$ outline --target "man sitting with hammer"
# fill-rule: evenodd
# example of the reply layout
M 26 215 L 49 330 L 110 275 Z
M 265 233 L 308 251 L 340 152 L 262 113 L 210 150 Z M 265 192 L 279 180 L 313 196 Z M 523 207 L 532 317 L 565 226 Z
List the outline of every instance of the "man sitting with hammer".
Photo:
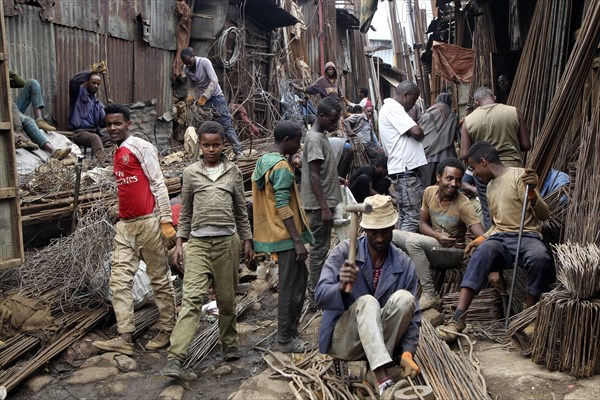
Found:
M 422 311 L 435 306 L 441 301 L 431 280 L 430 264 L 434 263 L 437 267 L 448 268 L 454 268 L 463 260 L 463 253 L 460 248 L 465 246 L 465 234 L 468 227 L 475 236 L 480 236 L 484 234 L 484 230 L 476 213 L 468 198 L 459 191 L 465 171 L 463 164 L 456 159 L 447 159 L 438 164 L 436 179 L 438 184 L 425 189 L 420 214 L 419 228 L 420 234 L 406 231 L 394 230 L 393 243 L 407 253 L 415 264 L 416 270 L 423 290 L 419 303 Z M 439 257 L 435 257 L 441 248 L 448 248 Z M 458 248 L 453 255 L 453 248 Z
M 367 360 L 378 382 L 379 392 L 382 399 L 392 399 L 400 383 L 394 384 L 388 374 L 388 368 L 392 365 L 394 357 L 401 355 L 400 365 L 402 378 L 409 377 L 414 378 L 421 371 L 412 358 L 418 344 L 421 319 L 421 311 L 416 301 L 418 279 L 413 262 L 402 251 L 391 245 L 393 228 L 398 220 L 398 215 L 389 196 L 375 195 L 365 199 L 365 203 L 372 204 L 372 212 L 363 214 L 360 225 L 365 231 L 365 235 L 357 240 L 356 253 L 350 251 L 349 241 L 344 241 L 335 247 L 326 261 L 315 291 L 315 298 L 318 306 L 324 310 L 320 329 L 319 348 L 321 352 L 343 360 Z M 355 260 L 349 258 L 349 253 L 355 253 Z
M 468 154 L 468 163 L 473 169 L 474 175 L 487 184 L 487 194 L 492 225 L 489 230 L 467 245 L 464 254 L 468 254 L 473 248 L 477 248 L 467 266 L 462 282 L 457 308 L 452 319 L 447 325 L 438 327 L 438 337 L 452 342 L 465 327 L 465 316 L 474 297 L 486 283 L 490 272 L 496 272 L 511 267 L 517 257 L 517 264 L 526 270 L 526 303 L 528 307 L 537 303 L 541 294 L 548 291 L 555 280 L 555 272 L 552 256 L 543 241 L 541 233 L 542 223 L 549 215 L 549 210 L 536 187 L 539 183 L 535 170 L 504 166 L 500 160 L 498 152 L 491 144 L 485 141 L 479 141 L 470 148 Z M 526 194 L 528 203 L 523 219 L 520 215 Z M 521 241 L 519 241 L 520 225 L 524 226 Z

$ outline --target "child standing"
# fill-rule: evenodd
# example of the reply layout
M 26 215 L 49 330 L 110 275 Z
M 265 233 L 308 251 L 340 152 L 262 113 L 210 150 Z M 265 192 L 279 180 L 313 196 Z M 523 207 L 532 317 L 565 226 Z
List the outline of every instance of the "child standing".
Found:
M 326 98 L 319 103 L 317 110 L 317 120 L 306 136 L 302 161 L 301 196 L 309 223 L 310 229 L 314 236 L 314 243 L 310 247 L 309 266 L 310 282 L 309 286 L 311 309 L 316 311 L 316 306 L 314 302 L 314 290 L 319 280 L 322 268 L 329 250 L 333 225 L 333 209 L 341 200 L 340 184 L 335 157 L 330 143 L 324 131 L 332 132 L 337 129 L 341 113 L 341 105 L 336 99 Z
M 257 162 L 252 178 L 254 234 L 255 251 L 277 253 L 279 265 L 279 281 L 277 350 L 284 352 L 302 352 L 309 349 L 310 345 L 298 338 L 298 325 L 305 298 L 308 274 L 306 265 L 307 251 L 304 245 L 313 241 L 304 212 L 301 207 L 299 194 L 295 184 L 294 168 L 288 161 L 288 157 L 294 155 L 299 149 L 302 136 L 302 127 L 292 121 L 285 120 L 277 124 L 274 131 L 275 142 L 270 152 L 262 156 Z
M 183 242 L 187 239 L 182 305 L 177 322 L 170 338 L 171 345 L 168 350 L 168 360 L 163 370 L 163 375 L 179 379 L 182 374 L 181 366 L 198 327 L 203 299 L 211 279 L 216 294 L 219 313 L 219 328 L 224 360 L 229 361 L 238 359 L 242 356 L 236 346 L 238 339 L 236 327 L 235 288 L 237 284 L 240 249 L 240 239 L 244 244 L 245 257 L 250 261 L 253 257 L 252 238 L 245 202 L 242 173 L 235 164 L 227 160 L 222 153 L 224 144 L 224 129 L 218 122 L 210 121 L 202 124 L 199 129 L 201 157 L 199 161 L 187 167 L 183 173 L 182 205 L 178 228 L 175 254 L 176 262 L 183 268 Z

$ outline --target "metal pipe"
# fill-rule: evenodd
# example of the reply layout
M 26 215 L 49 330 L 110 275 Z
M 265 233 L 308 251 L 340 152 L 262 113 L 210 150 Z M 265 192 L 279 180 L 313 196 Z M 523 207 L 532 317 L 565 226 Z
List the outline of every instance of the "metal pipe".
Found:
M 319 0 L 318 6 L 319 18 L 319 35 L 320 57 L 320 65 L 321 73 L 324 74 L 325 72 L 324 67 L 325 63 L 324 59 L 325 59 L 324 45 L 323 22 L 323 8 L 322 4 L 323 0 Z
M 514 289 L 516 278 L 519 255 L 524 227 L 526 213 L 528 200 L 527 198 L 530 186 L 526 184 L 525 193 L 521 215 L 521 219 L 519 229 L 515 258 L 513 269 L 512 281 L 509 294 L 509 298 L 505 322 L 505 330 L 508 329 L 509 320 L 513 297 Z
M 81 174 L 82 168 L 82 162 L 85 157 L 81 155 L 77 155 L 77 163 L 75 167 L 75 172 L 76 176 L 74 192 L 73 203 L 72 219 L 71 232 L 74 232 L 77 218 L 76 217 L 78 205 L 78 201 L 80 189 Z

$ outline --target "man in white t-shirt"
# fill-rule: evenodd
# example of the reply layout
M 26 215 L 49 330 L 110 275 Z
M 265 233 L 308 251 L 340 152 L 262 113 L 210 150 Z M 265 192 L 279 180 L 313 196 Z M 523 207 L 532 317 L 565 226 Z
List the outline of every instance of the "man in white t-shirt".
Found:
M 388 168 L 389 176 L 394 183 L 399 211 L 398 229 L 413 232 L 418 232 L 420 208 L 424 188 L 419 177 L 418 168 L 423 165 L 427 164 L 425 153 L 421 142 L 424 137 L 423 131 L 406 112 L 414 106 L 420 94 L 418 87 L 412 82 L 404 81 L 397 86 L 394 97 L 385 99 L 379 114 L 379 128 L 382 145 L 388 156 Z

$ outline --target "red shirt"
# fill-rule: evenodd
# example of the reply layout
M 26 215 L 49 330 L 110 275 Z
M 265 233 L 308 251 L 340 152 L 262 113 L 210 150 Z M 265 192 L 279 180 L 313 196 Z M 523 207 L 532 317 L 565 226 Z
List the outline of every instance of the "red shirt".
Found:
M 130 219 L 147 215 L 153 212 L 155 208 L 155 199 L 150 189 L 150 183 L 142 167 L 140 161 L 125 141 L 115 152 L 114 161 L 114 174 L 116 178 L 117 184 L 119 204 L 119 219 Z

